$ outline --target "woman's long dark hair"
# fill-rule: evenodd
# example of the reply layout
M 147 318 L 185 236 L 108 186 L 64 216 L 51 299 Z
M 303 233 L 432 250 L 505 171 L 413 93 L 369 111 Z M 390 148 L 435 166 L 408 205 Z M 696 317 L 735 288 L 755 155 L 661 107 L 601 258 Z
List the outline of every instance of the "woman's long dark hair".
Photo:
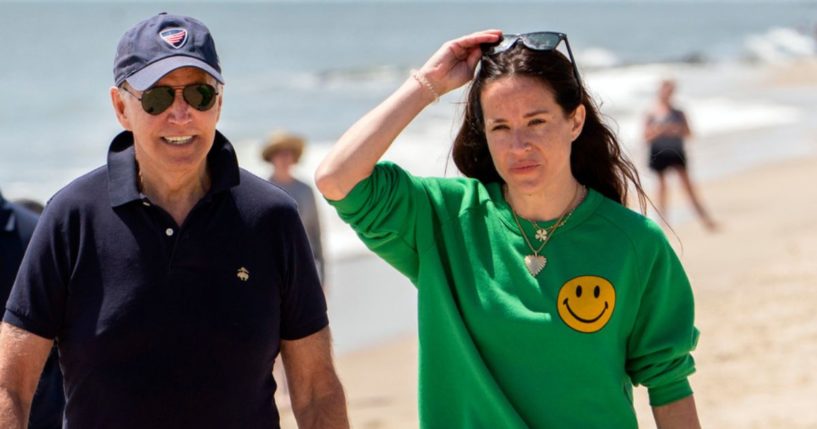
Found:
M 483 88 L 490 82 L 512 75 L 532 77 L 540 81 L 554 92 L 556 101 L 568 116 L 580 105 L 585 105 L 586 117 L 582 132 L 572 144 L 570 161 L 572 173 L 579 183 L 594 189 L 609 198 L 627 206 L 629 184 L 635 189 L 642 213 L 646 212 L 646 195 L 642 188 L 636 168 L 623 153 L 615 135 L 602 121 L 595 104 L 574 75 L 572 63 L 559 51 L 537 51 L 529 49 L 520 43 L 512 48 L 499 54 L 483 57 L 477 74 L 468 91 L 463 123 L 454 141 L 452 153 L 454 162 L 463 174 L 486 183 L 495 182 L 504 183 L 495 167 L 488 148 L 480 99 Z

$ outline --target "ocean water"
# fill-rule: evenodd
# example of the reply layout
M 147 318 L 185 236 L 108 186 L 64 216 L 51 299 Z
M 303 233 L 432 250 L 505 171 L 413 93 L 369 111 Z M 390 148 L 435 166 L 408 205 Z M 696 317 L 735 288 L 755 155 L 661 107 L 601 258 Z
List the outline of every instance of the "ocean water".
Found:
M 567 32 L 584 78 L 635 161 L 644 159 L 639 125 L 659 79 L 672 76 L 679 81 L 678 101 L 689 114 L 698 138 L 804 123 L 803 106 L 777 97 L 759 96 L 751 82 L 759 66 L 814 57 L 817 31 L 817 2 L 668 2 L 664 1 L 498 2 L 225 2 L 190 3 L 112 2 L 0 2 L 0 150 L 0 188 L 9 199 L 27 197 L 44 201 L 76 176 L 104 163 L 108 142 L 119 130 L 109 102 L 113 57 L 119 37 L 130 25 L 160 11 L 193 15 L 207 23 L 215 37 L 227 83 L 220 129 L 235 143 L 243 166 L 265 177 L 270 172 L 258 156 L 263 137 L 273 129 L 286 128 L 307 136 L 312 144 L 296 174 L 308 181 L 326 148 L 359 117 L 378 103 L 446 40 L 483 28 L 499 28 L 509 32 L 555 30 Z M 438 175 L 457 174 L 448 160 L 449 147 L 460 111 L 461 92 L 455 91 L 427 109 L 406 131 L 387 156 L 401 162 L 418 174 Z M 757 144 L 728 155 L 736 162 L 701 164 L 700 175 L 711 178 L 765 159 L 768 151 L 780 152 L 780 141 L 774 145 Z M 326 219 L 330 255 L 357 253 L 362 250 L 345 227 L 332 219 Z
M 205 3 L 97 2 L 0 2 L 0 131 L 0 187 L 8 196 L 46 199 L 72 178 L 104 162 L 107 144 L 118 129 L 107 93 L 112 81 L 112 62 L 118 38 L 133 23 L 162 10 L 196 16 L 209 25 L 218 44 L 227 85 L 220 129 L 237 145 L 244 166 L 263 175 L 267 172 L 256 156 L 262 138 L 274 128 L 288 128 L 306 135 L 317 149 L 332 143 L 348 126 L 390 92 L 446 40 L 482 28 L 499 28 L 512 33 L 547 29 L 567 32 L 587 82 L 605 103 L 605 112 L 621 125 L 626 138 L 628 121 L 645 108 L 657 75 L 667 74 L 667 69 L 637 67 L 653 64 L 776 62 L 814 54 L 814 32 L 817 27 L 817 3 L 811 2 L 538 2 L 442 2 L 420 1 L 384 2 L 209 2 Z M 437 138 L 441 147 L 447 146 L 459 96 L 456 92 L 421 116 L 409 133 L 418 139 Z M 745 122 L 724 99 L 722 104 L 706 102 L 707 113 L 725 113 L 732 117 L 701 125 L 701 131 L 740 126 Z M 758 116 L 790 114 L 783 107 L 758 104 L 750 107 Z M 693 92 L 682 87 L 680 98 Z
M 508 32 L 551 30 L 567 32 L 584 79 L 633 160 L 644 168 L 644 145 L 639 136 L 642 118 L 661 79 L 673 76 L 679 83 L 677 101 L 688 113 L 696 137 L 690 149 L 696 177 L 706 181 L 773 160 L 817 153 L 814 137 L 816 96 L 798 86 L 771 89 L 763 84 L 769 69 L 816 56 L 817 12 L 816 2 L 640 1 L 522 2 L 518 1 L 442 2 L 427 1 L 197 2 L 0 2 L 0 187 L 7 198 L 32 198 L 44 201 L 72 179 L 104 163 L 108 143 L 120 129 L 110 106 L 108 91 L 112 83 L 112 62 L 118 38 L 134 23 L 160 11 L 192 15 L 204 21 L 214 34 L 227 84 L 219 129 L 235 143 L 242 166 L 264 177 L 270 173 L 259 157 L 262 138 L 275 128 L 286 128 L 307 136 L 311 144 L 296 174 L 307 181 L 330 144 L 353 122 L 383 99 L 446 40 L 483 28 L 498 28 Z M 419 175 L 456 175 L 447 157 L 460 113 L 462 93 L 456 90 L 425 110 L 386 154 Z M 364 273 L 373 268 L 353 257 L 367 254 L 356 238 L 324 203 L 322 209 L 329 256 L 353 268 L 339 273 L 342 264 L 330 265 L 336 308 L 355 308 L 357 297 L 369 294 L 368 302 L 408 302 L 413 294 L 389 271 L 379 277 L 391 283 L 388 288 L 368 288 Z M 380 306 L 380 314 L 334 311 L 346 349 L 407 326 L 412 317 L 411 305 Z M 388 320 L 399 313 L 388 329 L 371 321 Z M 643 174 L 648 188 L 652 178 Z

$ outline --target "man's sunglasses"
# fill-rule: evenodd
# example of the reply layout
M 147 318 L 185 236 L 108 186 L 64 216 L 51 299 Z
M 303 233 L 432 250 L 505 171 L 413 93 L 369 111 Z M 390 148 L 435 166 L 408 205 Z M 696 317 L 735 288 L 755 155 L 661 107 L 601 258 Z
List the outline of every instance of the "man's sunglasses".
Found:
M 555 50 L 562 40 L 564 41 L 577 83 L 581 86 L 581 82 L 578 69 L 569 43 L 566 34 L 557 32 L 535 32 L 523 34 L 503 34 L 501 39 L 497 42 L 482 44 L 481 48 L 484 56 L 492 56 L 506 51 L 512 48 L 519 42 L 529 49 L 539 51 L 548 51 Z
M 135 95 L 124 86 L 122 88 L 141 102 L 142 107 L 146 113 L 153 115 L 159 115 L 170 107 L 173 103 L 175 98 L 176 90 L 181 88 L 183 98 L 190 106 L 199 111 L 207 111 L 213 107 L 218 93 L 212 85 L 201 83 L 184 86 L 156 86 L 143 91 L 141 98 Z

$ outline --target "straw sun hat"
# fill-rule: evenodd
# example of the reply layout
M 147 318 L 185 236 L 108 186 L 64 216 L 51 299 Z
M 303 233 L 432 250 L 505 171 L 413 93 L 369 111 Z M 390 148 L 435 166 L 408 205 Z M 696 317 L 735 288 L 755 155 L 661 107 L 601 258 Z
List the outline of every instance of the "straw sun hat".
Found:
M 294 163 L 298 162 L 303 152 L 305 142 L 303 138 L 299 136 L 283 130 L 279 130 L 272 133 L 266 140 L 265 146 L 262 152 L 262 158 L 267 162 L 271 162 L 272 158 L 280 151 L 285 150 L 289 150 L 293 153 Z

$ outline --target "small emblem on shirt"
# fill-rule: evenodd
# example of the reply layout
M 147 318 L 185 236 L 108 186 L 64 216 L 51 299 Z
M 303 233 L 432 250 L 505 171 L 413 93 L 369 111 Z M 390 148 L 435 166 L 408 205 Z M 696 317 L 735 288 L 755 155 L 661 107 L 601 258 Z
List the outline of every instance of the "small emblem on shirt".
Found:
M 237 271 L 236 275 L 238 279 L 244 282 L 248 281 L 250 274 L 248 270 L 244 267 L 240 267 Z
M 599 331 L 608 323 L 615 308 L 616 298 L 615 288 L 608 280 L 597 276 L 579 276 L 564 283 L 560 289 L 557 300 L 558 313 L 563 322 L 571 328 L 582 333 L 593 333 Z

